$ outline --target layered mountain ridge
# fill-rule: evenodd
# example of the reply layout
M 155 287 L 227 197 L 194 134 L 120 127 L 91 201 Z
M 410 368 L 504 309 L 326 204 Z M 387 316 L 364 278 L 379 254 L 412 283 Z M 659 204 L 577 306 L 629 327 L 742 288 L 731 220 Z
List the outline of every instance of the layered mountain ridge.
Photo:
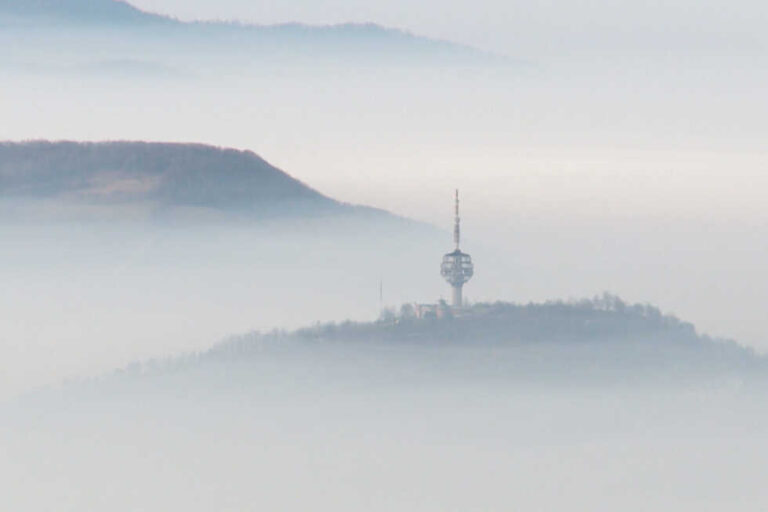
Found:
M 481 63 L 502 62 L 506 60 L 463 45 L 414 35 L 408 32 L 371 23 L 345 23 L 330 25 L 308 25 L 296 22 L 268 25 L 215 21 L 199 21 L 187 22 L 138 9 L 129 3 L 115 0 L 33 0 L 29 2 L 18 2 L 14 0 L 0 0 L 0 25 L 9 31 L 22 30 L 29 32 L 28 44 L 32 46 L 41 45 L 45 48 L 75 49 L 77 55 L 86 56 L 94 52 L 88 45 L 98 43 L 99 47 L 112 48 L 109 53 L 122 54 L 126 52 L 124 37 L 140 30 L 142 37 L 131 43 L 133 58 L 144 58 L 147 52 L 159 45 L 172 53 L 177 43 L 183 40 L 185 45 L 206 44 L 195 50 L 203 55 L 210 45 L 244 56 L 257 56 L 261 59 L 269 55 L 294 56 L 317 55 L 319 50 L 341 55 L 366 53 L 369 58 L 381 59 L 385 54 L 394 54 L 404 58 L 424 57 L 450 63 L 457 58 L 470 62 L 476 60 Z M 61 36 L 74 30 L 84 42 L 95 36 L 95 42 L 80 47 L 67 38 L 61 40 Z
M 21 18 L 28 17 L 51 21 L 56 20 L 88 22 L 116 23 L 120 24 L 129 23 L 149 23 L 172 22 L 170 18 L 146 12 L 139 9 L 126 2 L 113 0 L 26 0 L 22 2 L 14 0 L 0 0 L 0 14 L 9 15 Z

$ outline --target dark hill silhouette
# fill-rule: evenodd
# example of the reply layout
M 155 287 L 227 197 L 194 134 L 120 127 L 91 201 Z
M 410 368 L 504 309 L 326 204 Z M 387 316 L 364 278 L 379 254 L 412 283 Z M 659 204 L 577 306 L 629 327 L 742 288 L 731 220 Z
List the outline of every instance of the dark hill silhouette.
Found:
M 274 337 L 315 342 L 334 341 L 363 343 L 369 341 L 417 343 L 436 342 L 441 344 L 466 343 L 523 344 L 550 343 L 575 345 L 594 342 L 617 345 L 628 344 L 708 351 L 713 348 L 719 354 L 730 354 L 746 360 L 756 356 L 754 352 L 729 340 L 714 339 L 698 333 L 693 325 L 672 315 L 663 314 L 658 308 L 645 304 L 628 304 L 615 296 L 607 294 L 599 297 L 577 301 L 551 301 L 544 303 L 517 304 L 504 302 L 478 303 L 457 314 L 448 313 L 444 318 L 430 317 L 417 318 L 411 305 L 404 305 L 399 314 L 384 312 L 379 321 L 360 323 L 353 322 L 322 324 L 288 333 L 254 334 L 221 344 L 213 352 L 240 351 L 243 347 L 256 346 L 265 339 Z
M 0 200 L 27 201 L 47 201 L 104 206 L 135 204 L 148 205 L 156 211 L 171 210 L 175 208 L 196 208 L 226 213 L 266 215 L 270 216 L 330 213 L 374 212 L 376 210 L 349 206 L 330 199 L 271 165 L 252 152 L 218 148 L 205 145 L 133 142 L 80 143 L 68 142 L 29 142 L 25 143 L 0 143 Z
M 387 373 L 375 368 L 382 361 L 393 358 L 402 362 L 408 359 L 406 374 L 399 373 L 400 378 L 413 379 L 415 374 L 427 378 L 444 363 L 460 376 L 483 379 L 522 379 L 609 381 L 647 379 L 718 379 L 724 377 L 765 379 L 768 375 L 768 360 L 731 340 L 716 339 L 698 333 L 692 325 L 649 305 L 628 304 L 608 294 L 590 300 L 519 304 L 501 302 L 476 304 L 459 316 L 443 318 L 415 318 L 407 305 L 400 315 L 385 315 L 377 322 L 352 322 L 321 324 L 291 332 L 252 333 L 227 340 L 205 353 L 178 360 L 172 367 L 194 367 L 197 363 L 258 361 L 269 354 L 286 355 L 307 353 L 310 361 L 320 360 L 329 354 L 371 354 L 372 359 L 355 368 L 346 368 L 358 379 L 369 379 L 364 374 Z M 161 363 L 154 367 L 165 372 L 168 363 Z

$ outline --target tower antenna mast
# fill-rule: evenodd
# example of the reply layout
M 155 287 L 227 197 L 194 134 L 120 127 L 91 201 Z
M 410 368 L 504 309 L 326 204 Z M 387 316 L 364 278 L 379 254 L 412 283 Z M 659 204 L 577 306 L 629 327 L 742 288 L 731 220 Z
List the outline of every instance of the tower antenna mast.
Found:
M 459 193 L 458 188 L 455 192 L 455 217 L 454 238 L 455 246 L 458 251 L 460 244 L 460 225 L 459 202 Z
M 472 278 L 474 271 L 474 266 L 470 255 L 462 252 L 460 249 L 460 223 L 459 200 L 459 191 L 455 190 L 455 218 L 454 233 L 455 251 L 444 255 L 441 267 L 441 274 L 451 286 L 453 291 L 452 304 L 453 308 L 458 310 L 463 307 L 463 285 Z

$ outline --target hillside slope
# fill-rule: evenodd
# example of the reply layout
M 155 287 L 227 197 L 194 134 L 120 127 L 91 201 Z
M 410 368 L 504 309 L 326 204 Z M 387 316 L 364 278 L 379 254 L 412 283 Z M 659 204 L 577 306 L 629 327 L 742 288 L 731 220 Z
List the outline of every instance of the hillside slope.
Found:
M 204 145 L 132 142 L 79 143 L 68 142 L 30 142 L 26 143 L 0 143 L 0 201 L 10 201 L 15 203 L 40 202 L 101 208 L 139 206 L 155 213 L 184 209 L 193 209 L 211 212 L 268 216 L 295 215 L 316 215 L 322 213 L 348 213 L 365 211 L 332 200 L 274 167 L 252 152 L 218 148 Z

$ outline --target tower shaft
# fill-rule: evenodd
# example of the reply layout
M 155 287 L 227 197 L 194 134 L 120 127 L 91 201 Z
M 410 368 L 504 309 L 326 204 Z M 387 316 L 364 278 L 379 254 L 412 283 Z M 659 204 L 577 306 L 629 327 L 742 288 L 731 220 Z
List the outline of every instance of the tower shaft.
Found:
M 463 284 L 452 285 L 452 307 L 457 308 L 463 308 Z

